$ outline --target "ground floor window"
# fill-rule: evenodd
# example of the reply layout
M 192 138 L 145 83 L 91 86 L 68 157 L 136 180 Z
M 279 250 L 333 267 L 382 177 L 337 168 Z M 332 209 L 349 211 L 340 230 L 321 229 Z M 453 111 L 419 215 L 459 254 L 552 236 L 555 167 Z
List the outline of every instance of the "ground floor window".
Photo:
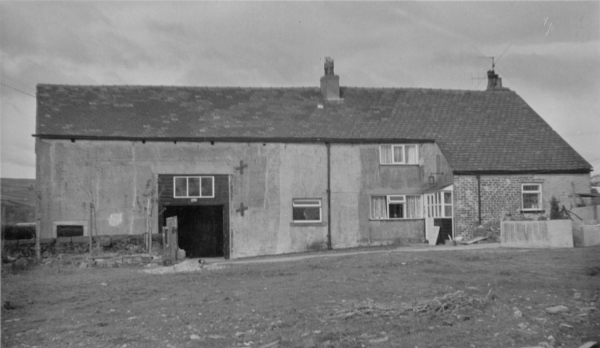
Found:
M 88 236 L 88 221 L 53 221 L 53 232 L 56 237 L 73 237 Z
M 541 205 L 542 199 L 541 184 L 522 184 L 522 193 L 521 191 L 522 199 L 522 210 L 527 211 L 532 211 L 543 210 Z
M 371 196 L 371 219 L 404 219 L 421 218 L 422 216 L 421 201 L 421 196 L 399 195 L 387 195 L 383 196 Z
M 302 223 L 303 222 L 322 222 L 322 204 L 321 199 L 303 198 L 299 198 L 297 199 L 293 199 L 293 221 Z
M 57 233 L 57 237 L 67 237 L 84 236 L 84 227 L 80 225 L 57 225 L 56 231 Z

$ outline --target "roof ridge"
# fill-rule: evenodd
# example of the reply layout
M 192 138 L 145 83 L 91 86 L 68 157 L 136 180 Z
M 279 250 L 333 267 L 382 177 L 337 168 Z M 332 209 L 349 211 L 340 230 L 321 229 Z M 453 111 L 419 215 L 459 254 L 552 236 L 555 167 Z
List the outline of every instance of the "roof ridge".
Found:
M 254 90 L 287 89 L 303 89 L 301 90 L 310 89 L 319 89 L 319 86 L 308 86 L 286 87 L 272 87 L 250 86 L 189 86 L 167 85 L 129 85 L 125 84 L 117 85 L 88 85 L 66 84 L 58 84 L 38 83 L 36 87 L 66 87 L 89 88 L 105 88 L 109 87 L 114 88 L 163 88 L 186 89 L 236 89 L 245 90 L 249 89 Z
M 368 87 L 360 86 L 362 87 L 354 86 L 340 86 L 340 88 L 347 88 L 365 90 L 390 90 L 423 91 L 456 92 L 460 93 L 469 92 L 489 92 L 491 91 L 483 90 L 459 89 L 428 88 L 416 87 Z M 515 92 L 503 86 L 502 88 L 498 88 L 492 91 L 506 91 Z
M 208 89 L 251 90 L 317 90 L 321 88 L 318 86 L 296 86 L 278 87 L 272 86 L 268 87 L 256 86 L 189 86 L 167 85 L 129 85 L 125 84 L 119 85 L 94 85 L 56 84 L 38 83 L 36 87 L 64 87 L 87 88 L 161 88 L 184 89 Z M 471 92 L 491 92 L 486 90 L 454 89 L 411 87 L 377 87 L 355 86 L 340 86 L 340 88 L 347 89 L 374 90 L 373 91 L 385 90 L 402 91 L 425 91 L 448 92 L 460 93 Z M 508 88 L 504 87 L 493 90 L 493 92 L 515 92 Z

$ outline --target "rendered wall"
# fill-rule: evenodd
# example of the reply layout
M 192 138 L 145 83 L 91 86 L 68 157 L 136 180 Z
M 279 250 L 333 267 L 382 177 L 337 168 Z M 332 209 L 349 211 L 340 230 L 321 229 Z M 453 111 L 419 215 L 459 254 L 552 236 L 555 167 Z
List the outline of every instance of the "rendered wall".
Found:
M 552 247 L 557 248 L 574 247 L 573 241 L 572 222 L 569 220 L 552 220 L 550 221 L 504 221 L 501 225 L 501 242 L 503 247 L 528 247 L 535 248 Z
M 424 144 L 420 146 L 420 155 L 419 164 L 413 165 L 379 165 L 379 145 L 359 145 L 331 144 L 331 151 L 332 233 L 332 243 L 334 248 L 349 247 L 360 245 L 374 245 L 392 243 L 399 240 L 406 240 L 419 241 L 424 238 L 424 219 L 390 220 L 384 221 L 370 219 L 370 201 L 372 195 L 384 195 L 397 194 L 402 195 L 421 194 L 422 190 L 423 162 L 423 147 L 434 147 L 436 144 Z
M 445 157 L 439 148 L 436 143 L 428 143 L 426 144 L 422 144 L 420 148 L 421 162 L 422 174 L 421 172 L 422 184 L 422 188 L 424 192 L 430 192 L 439 190 L 449 185 L 453 184 L 453 179 L 452 169 L 446 160 Z
M 536 218 L 542 215 L 549 215 L 550 201 L 553 196 L 568 208 L 575 206 L 575 199 L 573 195 L 573 189 L 577 192 L 589 192 L 590 182 L 590 174 L 545 174 L 543 175 L 485 175 L 480 176 L 481 186 L 481 212 L 482 224 L 493 224 L 499 226 L 500 222 L 507 214 L 518 217 Z M 454 178 L 455 208 L 454 216 L 455 220 L 455 227 L 457 234 L 471 235 L 478 224 L 479 214 L 478 191 L 477 176 L 456 175 Z M 537 183 L 542 184 L 542 191 L 543 211 L 539 213 L 522 213 L 521 208 L 521 186 L 525 183 Z
M 96 214 L 96 226 L 99 234 L 139 234 L 145 232 L 144 202 L 148 193 L 156 183 L 158 174 L 225 174 L 231 177 L 231 258 L 247 256 L 303 251 L 313 243 L 327 240 L 326 209 L 326 149 L 324 145 L 315 145 L 215 143 L 154 143 L 103 141 L 84 141 L 40 140 L 36 141 L 37 165 L 37 186 L 41 196 L 39 209 L 42 239 L 56 237 L 52 225 L 57 221 L 79 221 L 90 224 L 90 203 L 94 203 Z M 292 198 L 322 198 L 323 206 L 323 223 L 319 224 L 296 226 L 291 223 Z M 153 232 L 158 233 L 158 210 L 155 203 L 153 214 Z M 242 202 L 248 208 L 243 217 L 236 210 Z M 243 174 L 233 168 L 240 166 L 240 161 L 247 165 Z
M 145 233 L 144 207 L 161 174 L 196 175 L 227 175 L 230 179 L 230 241 L 232 258 L 313 250 L 326 244 L 328 227 L 327 214 L 327 148 L 325 144 L 224 143 L 178 143 L 152 142 L 39 140 L 36 144 L 38 173 L 37 184 L 41 193 L 40 209 L 42 238 L 55 238 L 53 226 L 58 221 L 79 221 L 90 225 L 90 203 L 94 203 L 96 211 L 96 227 L 100 234 L 116 235 L 125 234 L 131 235 Z M 383 221 L 370 219 L 370 196 L 395 194 L 406 195 L 423 193 L 425 173 L 440 173 L 432 187 L 443 186 L 452 183 L 450 169 L 435 144 L 420 144 L 418 165 L 379 165 L 379 145 L 331 145 L 331 217 L 332 243 L 334 248 L 391 243 L 400 239 L 418 241 L 424 238 L 424 219 Z M 292 202 L 294 198 L 319 198 L 322 202 L 322 222 L 307 224 L 292 222 Z M 153 210 L 153 232 L 158 233 L 158 203 Z M 242 203 L 246 209 L 243 216 L 237 211 Z M 241 160 L 245 166 L 242 174 L 238 168 Z

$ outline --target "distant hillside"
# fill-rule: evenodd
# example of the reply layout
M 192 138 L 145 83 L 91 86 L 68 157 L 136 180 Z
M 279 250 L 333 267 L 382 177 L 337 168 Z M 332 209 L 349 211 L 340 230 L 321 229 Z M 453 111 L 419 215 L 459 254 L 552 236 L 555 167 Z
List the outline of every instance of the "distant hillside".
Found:
M 2 224 L 13 224 L 21 222 L 31 222 L 35 221 L 35 214 L 36 198 L 34 189 L 35 187 L 35 179 L 20 179 L 0 178 L 0 184 L 1 204 L 5 212 L 4 211 L 6 221 L 2 221 Z

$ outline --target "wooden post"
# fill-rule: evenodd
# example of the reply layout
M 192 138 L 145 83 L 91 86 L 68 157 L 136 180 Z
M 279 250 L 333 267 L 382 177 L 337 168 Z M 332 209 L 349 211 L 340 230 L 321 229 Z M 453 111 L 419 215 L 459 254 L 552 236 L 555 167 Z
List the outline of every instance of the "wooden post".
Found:
M 90 227 L 88 232 L 89 234 L 89 250 L 90 256 L 92 256 L 93 246 L 93 203 L 90 202 Z
M 37 214 L 36 219 L 35 237 L 36 239 L 35 244 L 36 262 L 39 264 L 41 261 L 41 242 L 40 229 L 41 231 L 40 224 L 40 218 Z
M 148 242 L 148 253 L 151 253 L 152 249 L 152 220 L 151 222 L 152 211 L 151 198 L 148 198 L 147 203 L 147 212 L 146 216 L 147 222 Z
M 173 217 L 167 218 L 168 239 L 169 249 L 169 258 L 175 263 L 177 259 L 178 241 L 178 235 L 177 227 L 178 229 L 177 217 L 175 216 Z

